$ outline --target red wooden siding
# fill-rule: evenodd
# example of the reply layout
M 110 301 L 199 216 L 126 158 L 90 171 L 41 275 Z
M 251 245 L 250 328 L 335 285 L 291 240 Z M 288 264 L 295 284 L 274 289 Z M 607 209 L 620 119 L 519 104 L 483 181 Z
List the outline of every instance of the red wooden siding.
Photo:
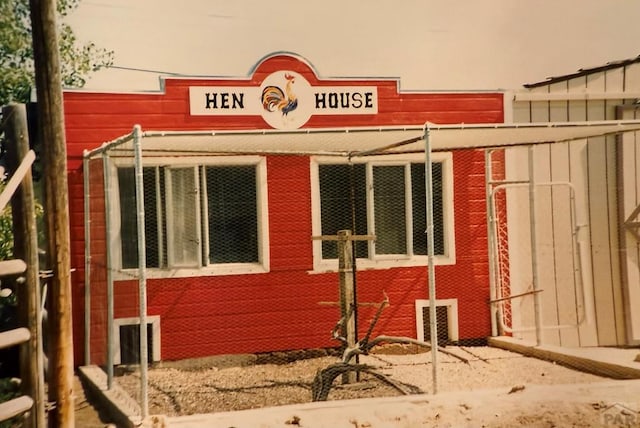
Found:
M 148 314 L 161 316 L 161 358 L 168 360 L 228 353 L 255 352 L 336 346 L 329 334 L 338 318 L 338 307 L 323 306 L 318 303 L 338 299 L 338 274 L 309 274 L 313 267 L 312 253 L 310 161 L 308 157 L 267 157 L 268 212 L 270 236 L 270 272 L 265 274 L 219 276 L 148 280 Z M 73 262 L 74 335 L 76 364 L 82 364 L 84 295 L 84 231 L 81 163 L 83 151 L 130 132 L 134 124 L 140 124 L 144 130 L 233 129 L 269 129 L 261 117 L 189 116 L 188 87 L 198 85 L 255 86 L 274 71 L 284 69 L 299 72 L 313 85 L 357 85 L 378 86 L 378 115 L 313 116 L 304 128 L 329 128 L 404 125 L 421 125 L 428 121 L 439 123 L 499 123 L 503 121 L 503 95 L 499 93 L 398 93 L 398 82 L 387 80 L 319 80 L 308 65 L 294 57 L 281 55 L 265 59 L 248 79 L 210 80 L 168 79 L 162 93 L 132 94 L 65 92 L 65 115 L 68 148 Z M 457 298 L 459 306 L 459 332 L 461 338 L 487 337 L 490 332 L 484 177 L 484 157 L 481 151 L 457 151 L 453 154 L 455 211 L 456 265 L 437 267 L 438 299 Z M 414 300 L 428 298 L 426 267 L 411 268 L 362 271 L 358 277 L 358 299 L 363 302 L 380 302 L 385 291 L 392 302 L 379 321 L 377 332 L 416 337 Z M 92 254 L 91 291 L 92 295 L 91 364 L 101 364 L 105 362 L 106 320 L 106 272 L 95 267 L 106 265 L 104 209 L 104 195 L 101 182 L 102 166 L 95 160 L 91 170 Z M 115 284 L 115 318 L 137 316 L 138 290 L 136 281 L 120 281 Z M 359 326 L 363 334 L 375 309 L 365 307 L 360 310 Z

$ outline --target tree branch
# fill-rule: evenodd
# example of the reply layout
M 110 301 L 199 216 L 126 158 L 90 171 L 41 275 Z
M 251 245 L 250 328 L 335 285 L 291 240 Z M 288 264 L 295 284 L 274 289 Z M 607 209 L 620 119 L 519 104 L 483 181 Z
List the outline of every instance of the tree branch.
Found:
M 361 364 L 353 364 L 340 362 L 335 364 L 330 365 L 324 369 L 317 372 L 312 385 L 312 401 L 326 401 L 334 381 L 338 376 L 352 371 L 368 373 L 384 383 L 392 387 L 404 395 L 423 392 L 420 389 L 410 385 L 404 385 L 391 379 L 387 376 L 376 371 L 372 366 Z

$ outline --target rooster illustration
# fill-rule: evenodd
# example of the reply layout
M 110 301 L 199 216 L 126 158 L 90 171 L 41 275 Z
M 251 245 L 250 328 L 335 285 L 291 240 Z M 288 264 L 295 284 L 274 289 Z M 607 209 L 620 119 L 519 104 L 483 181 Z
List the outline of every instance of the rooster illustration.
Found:
M 264 109 L 270 112 L 273 112 L 277 110 L 281 111 L 283 116 L 285 116 L 290 112 L 296 109 L 298 105 L 297 97 L 292 93 L 292 86 L 295 81 L 295 76 L 285 73 L 285 79 L 287 80 L 284 93 L 282 89 L 276 86 L 266 86 L 262 92 L 262 102 Z

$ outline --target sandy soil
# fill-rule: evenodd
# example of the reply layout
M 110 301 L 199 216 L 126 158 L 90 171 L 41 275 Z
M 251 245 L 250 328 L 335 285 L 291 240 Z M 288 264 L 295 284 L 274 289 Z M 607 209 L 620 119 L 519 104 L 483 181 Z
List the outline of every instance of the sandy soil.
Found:
M 499 349 L 487 347 L 448 347 L 458 358 L 438 353 L 438 395 L 431 395 L 433 387 L 431 358 L 430 352 L 414 354 L 404 352 L 382 353 L 360 357 L 360 363 L 370 365 L 418 395 L 403 399 L 403 405 L 411 407 L 398 414 L 402 407 L 397 402 L 386 416 L 379 411 L 385 406 L 384 402 L 373 404 L 369 401 L 354 400 L 351 407 L 352 417 L 344 416 L 349 424 L 343 425 L 334 420 L 336 426 L 346 426 L 360 428 L 386 426 L 546 426 L 599 426 L 605 422 L 610 426 L 629 426 L 629 420 L 640 426 L 640 419 L 635 413 L 640 402 L 640 382 L 637 394 L 617 396 L 608 388 L 608 398 L 595 392 L 612 382 L 608 379 L 572 370 L 559 365 Z M 337 361 L 333 355 L 278 364 L 258 364 L 223 368 L 209 365 L 169 366 L 149 369 L 149 408 L 152 415 L 180 416 L 216 413 L 221 418 L 251 417 L 251 412 L 236 412 L 245 409 L 264 409 L 254 422 L 236 426 L 333 426 L 319 424 L 325 418 L 308 417 L 305 424 L 296 421 L 300 416 L 278 416 L 272 425 L 266 424 L 267 415 L 290 410 L 285 405 L 311 402 L 311 383 L 317 371 Z M 338 377 L 330 393 L 328 406 L 332 400 L 400 396 L 397 390 L 364 373 L 357 383 L 342 386 Z M 116 381 L 134 397 L 139 397 L 140 387 L 139 374 L 134 372 L 119 376 Z M 494 403 L 483 402 L 494 398 Z M 609 412 L 613 415 L 605 420 Z
M 96 406 L 96 400 L 92 399 L 92 397 L 88 397 L 78 376 L 74 376 L 74 382 L 73 386 L 74 390 L 74 414 L 75 426 L 79 428 L 103 428 L 109 425 L 109 415 L 97 407 Z
M 640 427 L 640 418 L 637 411 L 639 404 L 625 404 L 622 400 L 640 397 L 640 380 L 628 381 L 613 381 L 574 385 L 530 385 L 516 391 L 502 388 L 460 392 L 446 392 L 435 395 L 425 395 L 359 400 L 338 403 L 328 402 L 294 406 L 288 406 L 204 415 L 170 418 L 165 421 L 170 428 L 197 428 L 204 427 L 239 428 L 243 427 L 269 428 L 297 426 L 308 428 L 366 428 L 483 427 L 501 428 L 524 427 Z

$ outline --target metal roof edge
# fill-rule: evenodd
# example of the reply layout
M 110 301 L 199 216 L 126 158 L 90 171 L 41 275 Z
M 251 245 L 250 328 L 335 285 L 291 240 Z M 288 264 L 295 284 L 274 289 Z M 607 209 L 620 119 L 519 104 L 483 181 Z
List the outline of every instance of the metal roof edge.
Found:
M 599 72 L 622 67 L 638 62 L 640 62 L 640 55 L 634 58 L 630 58 L 622 60 L 609 62 L 603 65 L 587 68 L 581 68 L 576 72 L 564 75 L 550 77 L 543 81 L 532 83 L 522 85 L 528 89 L 549 85 L 550 84 L 568 80 L 579 77 Z

